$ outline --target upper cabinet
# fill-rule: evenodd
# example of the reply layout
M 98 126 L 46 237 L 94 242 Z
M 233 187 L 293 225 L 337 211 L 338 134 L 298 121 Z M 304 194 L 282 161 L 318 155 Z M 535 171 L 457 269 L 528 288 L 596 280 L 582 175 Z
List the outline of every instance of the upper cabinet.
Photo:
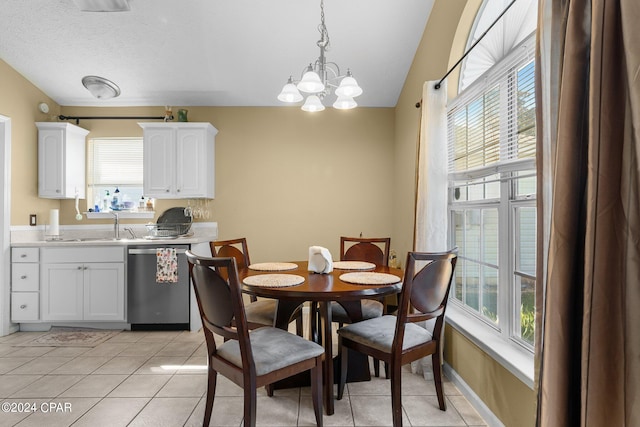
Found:
M 87 130 L 68 123 L 42 122 L 37 122 L 38 134 L 38 189 L 39 197 L 60 199 L 75 198 L 77 193 L 80 198 L 85 198 L 85 150 Z
M 218 131 L 209 123 L 175 122 L 163 123 L 138 123 L 143 129 L 143 136 L 144 196 L 162 199 L 197 198 L 214 198 L 215 180 L 215 136 Z

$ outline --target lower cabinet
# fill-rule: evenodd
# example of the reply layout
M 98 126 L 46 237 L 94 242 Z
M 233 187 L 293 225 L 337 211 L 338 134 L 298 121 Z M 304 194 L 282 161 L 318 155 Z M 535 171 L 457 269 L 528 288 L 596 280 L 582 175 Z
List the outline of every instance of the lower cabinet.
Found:
M 125 321 L 125 282 L 124 247 L 105 247 L 103 248 L 45 248 L 42 253 L 40 299 L 41 321 Z
M 11 250 L 11 321 L 17 323 L 39 321 L 39 291 L 40 287 L 39 282 L 39 248 L 35 247 L 18 247 Z
M 11 297 L 11 318 L 12 322 L 20 323 L 26 321 L 39 321 L 39 292 L 12 292 Z

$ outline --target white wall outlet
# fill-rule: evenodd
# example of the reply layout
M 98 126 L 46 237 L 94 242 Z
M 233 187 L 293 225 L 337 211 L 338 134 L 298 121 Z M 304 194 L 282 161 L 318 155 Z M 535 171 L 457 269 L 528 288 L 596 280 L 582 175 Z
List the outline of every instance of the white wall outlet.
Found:
M 37 224 L 37 219 L 36 214 L 30 214 L 29 219 L 29 225 L 32 226 L 36 226 Z

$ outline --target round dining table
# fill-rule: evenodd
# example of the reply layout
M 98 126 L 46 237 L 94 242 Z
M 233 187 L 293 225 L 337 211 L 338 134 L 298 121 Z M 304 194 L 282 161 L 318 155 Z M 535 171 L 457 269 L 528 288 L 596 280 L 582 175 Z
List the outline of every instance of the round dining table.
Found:
M 330 303 L 334 301 L 340 304 L 344 308 L 353 323 L 363 319 L 360 301 L 367 298 L 376 299 L 389 295 L 400 293 L 403 275 L 402 270 L 385 266 L 371 266 L 366 272 L 379 273 L 386 283 L 377 284 L 371 283 L 355 283 L 340 279 L 343 274 L 365 272 L 365 270 L 335 269 L 330 273 L 322 274 L 308 271 L 308 261 L 295 261 L 290 263 L 274 263 L 278 264 L 289 264 L 287 270 L 272 271 L 260 269 L 244 268 L 238 271 L 244 292 L 261 297 L 276 299 L 278 303 L 274 326 L 286 330 L 292 316 L 301 305 L 308 301 L 318 303 L 320 319 L 320 338 L 313 333 L 314 322 L 312 321 L 312 339 L 322 343 L 325 351 L 325 360 L 323 372 L 324 380 L 324 398 L 326 413 L 331 416 L 334 412 L 334 397 L 333 393 L 334 377 L 331 319 Z M 263 274 L 276 275 L 295 275 L 301 283 L 293 285 L 291 281 L 282 286 L 277 283 L 257 284 L 245 283 L 246 278 Z M 256 282 L 255 278 L 246 282 Z

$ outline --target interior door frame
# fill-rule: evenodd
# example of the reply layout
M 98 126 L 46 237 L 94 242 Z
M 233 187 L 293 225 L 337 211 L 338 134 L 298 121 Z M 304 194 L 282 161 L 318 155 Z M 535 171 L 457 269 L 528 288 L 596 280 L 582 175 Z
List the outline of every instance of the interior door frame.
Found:
M 15 330 L 10 321 L 10 236 L 11 214 L 11 119 L 0 114 L 0 163 L 3 169 L 0 175 L 0 202 L 3 204 L 0 207 L 0 246 L 2 254 L 0 268 L 0 336 L 7 335 Z

